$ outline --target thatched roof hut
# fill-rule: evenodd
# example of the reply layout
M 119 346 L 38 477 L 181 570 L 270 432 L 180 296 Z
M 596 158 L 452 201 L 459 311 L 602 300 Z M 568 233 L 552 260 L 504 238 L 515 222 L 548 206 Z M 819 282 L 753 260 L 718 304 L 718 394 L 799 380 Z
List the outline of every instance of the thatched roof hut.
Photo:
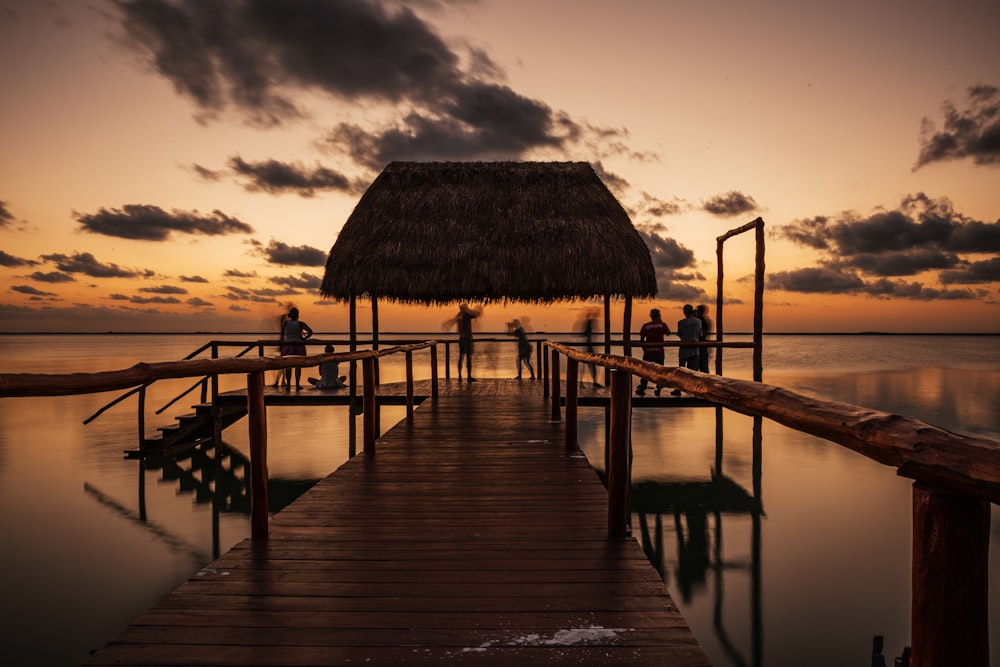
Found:
M 443 304 L 456 301 L 501 302 L 510 301 L 547 302 L 598 297 L 650 297 L 656 294 L 656 280 L 650 253 L 622 207 L 587 162 L 393 162 L 377 177 L 359 201 L 330 252 L 321 289 L 323 297 L 347 301 L 359 297 L 422 304 Z

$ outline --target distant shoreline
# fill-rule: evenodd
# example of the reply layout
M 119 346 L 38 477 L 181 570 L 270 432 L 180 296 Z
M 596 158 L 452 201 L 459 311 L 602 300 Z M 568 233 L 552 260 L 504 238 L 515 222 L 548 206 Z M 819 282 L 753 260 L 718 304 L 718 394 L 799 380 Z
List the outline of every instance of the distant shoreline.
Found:
M 140 332 L 118 331 L 96 332 L 60 332 L 37 331 L 33 332 L 0 332 L 0 336 L 144 336 L 242 336 L 275 337 L 273 332 L 233 332 L 211 331 L 173 332 Z M 951 332 L 897 332 L 864 331 L 860 332 L 765 332 L 762 336 L 1000 336 L 1000 332 L 985 333 Z M 389 337 L 416 336 L 433 332 L 395 332 L 379 331 L 379 337 Z M 549 334 L 558 334 L 563 335 L 577 333 L 572 331 L 537 331 L 528 334 L 534 336 Z M 482 336 L 509 336 L 507 331 L 483 331 L 476 334 Z M 726 331 L 725 336 L 752 336 L 754 332 L 738 332 Z M 358 331 L 357 336 L 371 336 L 371 331 Z M 345 332 L 327 332 L 336 335 L 349 335 Z M 612 331 L 612 336 L 621 333 Z M 454 332 L 445 335 L 454 336 Z

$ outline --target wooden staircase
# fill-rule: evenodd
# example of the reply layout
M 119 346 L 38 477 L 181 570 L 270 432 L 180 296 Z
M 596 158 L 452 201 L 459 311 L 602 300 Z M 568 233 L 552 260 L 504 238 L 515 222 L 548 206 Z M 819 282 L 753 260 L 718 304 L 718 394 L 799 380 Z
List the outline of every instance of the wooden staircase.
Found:
M 176 423 L 158 428 L 160 434 L 144 439 L 142 450 L 126 450 L 126 456 L 137 456 L 141 454 L 169 455 L 188 449 L 213 438 L 213 419 L 211 403 L 200 403 L 193 406 L 194 412 L 178 416 Z M 243 418 L 247 413 L 247 406 L 230 403 L 220 402 L 219 407 L 222 430 Z

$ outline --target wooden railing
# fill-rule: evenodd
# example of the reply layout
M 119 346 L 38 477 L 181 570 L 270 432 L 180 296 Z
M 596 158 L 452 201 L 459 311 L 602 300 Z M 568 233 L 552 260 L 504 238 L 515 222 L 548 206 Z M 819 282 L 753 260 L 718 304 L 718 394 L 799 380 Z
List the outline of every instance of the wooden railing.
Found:
M 912 651 L 910 664 L 916 667 L 951 665 L 989 667 L 988 569 L 991 503 L 1000 503 L 1000 442 L 957 434 L 912 418 L 838 402 L 815 399 L 771 385 L 716 376 L 677 367 L 666 367 L 627 357 L 582 352 L 560 343 L 546 342 L 553 352 L 553 389 L 559 386 L 559 354 L 567 357 L 566 447 L 576 448 L 576 370 L 580 363 L 594 363 L 611 370 L 610 424 L 608 461 L 609 531 L 613 537 L 625 537 L 629 518 L 628 502 L 631 390 L 633 374 L 746 414 L 764 417 L 789 427 L 840 444 L 878 462 L 895 467 L 899 475 L 913 479 L 913 515 L 911 630 Z M 562 400 L 555 391 L 552 396 L 553 412 Z

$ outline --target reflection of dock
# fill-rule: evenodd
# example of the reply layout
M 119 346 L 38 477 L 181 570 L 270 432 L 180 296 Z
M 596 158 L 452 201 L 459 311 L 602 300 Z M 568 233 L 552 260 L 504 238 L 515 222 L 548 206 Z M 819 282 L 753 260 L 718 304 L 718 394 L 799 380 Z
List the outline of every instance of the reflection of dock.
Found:
M 375 454 L 356 456 L 273 518 L 267 541 L 245 540 L 198 574 L 137 621 L 113 643 L 94 654 L 88 664 L 148 664 L 154 655 L 181 664 L 476 664 L 707 665 L 708 661 L 636 541 L 608 539 L 607 494 L 585 457 L 565 448 L 562 423 L 553 422 L 530 382 L 482 380 L 450 395 L 424 401 L 412 420 L 403 421 L 380 438 Z

